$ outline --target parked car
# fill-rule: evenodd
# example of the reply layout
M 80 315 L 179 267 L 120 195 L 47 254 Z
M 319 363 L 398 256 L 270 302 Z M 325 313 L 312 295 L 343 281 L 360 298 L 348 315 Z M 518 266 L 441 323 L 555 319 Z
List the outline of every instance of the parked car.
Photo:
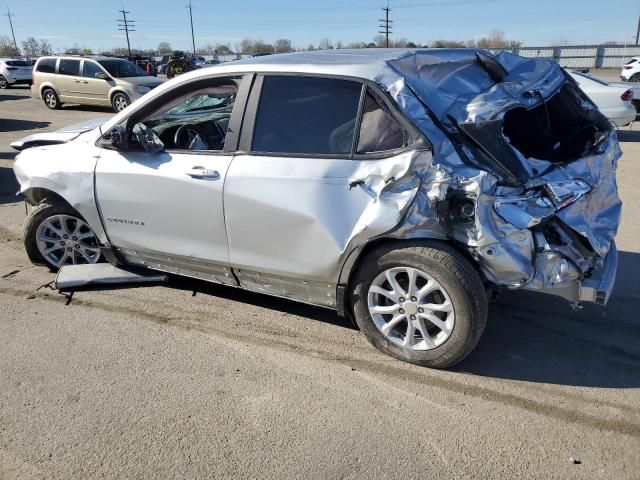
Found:
M 206 65 L 206 61 L 204 57 L 199 55 L 193 55 L 192 58 L 194 64 L 195 62 L 196 68 L 201 68 Z
M 615 85 L 621 87 L 625 87 L 633 92 L 633 96 L 632 103 L 636 110 L 637 117 L 640 113 L 640 83 L 631 83 L 615 82 L 610 85 Z
M 640 57 L 634 57 L 627 62 L 622 68 L 622 71 L 620 77 L 623 81 L 634 82 L 640 82 Z
M 627 86 L 609 83 L 589 75 L 575 71 L 568 71 L 572 78 L 577 82 L 580 87 L 593 101 L 604 115 L 617 126 L 620 127 L 628 125 L 635 120 L 637 113 L 635 105 L 632 102 L 634 98 L 634 91 Z
M 146 72 L 128 60 L 113 57 L 101 56 L 82 57 L 76 56 L 46 56 L 40 58 L 35 66 L 33 75 L 32 96 L 41 99 L 49 109 L 58 109 L 65 103 L 110 106 L 117 112 L 124 110 L 128 105 L 161 84 L 163 82 L 152 76 L 148 76 Z
M 28 61 L 12 58 L 0 58 L 0 89 L 5 89 L 13 85 L 26 84 L 30 85 L 32 81 L 32 66 Z
M 253 58 L 186 73 L 159 87 L 97 128 L 84 125 L 58 132 L 31 135 L 11 145 L 20 151 L 13 166 L 23 196 L 32 207 L 24 225 L 24 244 L 31 262 L 71 272 L 67 265 L 98 262 L 103 258 L 117 266 L 169 272 L 335 309 L 340 315 L 353 316 L 365 336 L 380 350 L 402 360 L 431 367 L 448 367 L 464 359 L 480 340 L 487 318 L 489 291 L 523 289 L 557 295 L 577 305 L 584 301 L 606 304 L 614 284 L 617 260 L 614 240 L 621 210 L 615 179 L 616 164 L 622 153 L 613 127 L 565 71 L 551 61 L 483 51 L 370 49 L 354 51 L 306 52 Z

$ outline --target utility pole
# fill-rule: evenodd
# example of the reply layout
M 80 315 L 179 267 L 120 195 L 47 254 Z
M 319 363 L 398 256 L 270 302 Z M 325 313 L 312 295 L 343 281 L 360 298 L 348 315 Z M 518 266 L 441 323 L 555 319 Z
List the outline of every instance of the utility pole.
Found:
M 195 56 L 196 52 L 195 42 L 194 35 L 193 21 L 192 14 L 192 7 L 191 0 L 187 6 L 185 7 L 189 9 L 189 11 L 191 28 L 192 40 L 193 53 Z
M 636 45 L 640 45 L 640 14 L 638 18 L 638 23 L 636 37 Z
M 135 27 L 135 21 L 128 19 L 126 15 L 130 13 L 129 11 L 125 11 L 123 7 L 123 9 L 118 11 L 123 14 L 123 19 L 118 21 L 118 31 L 125 31 L 127 42 L 129 58 L 132 56 L 131 51 L 129 35 L 129 32 L 133 32 L 136 31 L 134 27 Z
M 385 48 L 389 48 L 389 35 L 393 32 L 391 31 L 393 21 L 389 19 L 390 8 L 389 5 L 389 1 L 387 1 L 387 7 L 381 9 L 385 12 L 385 18 L 378 20 L 383 23 L 378 27 L 382 29 L 378 32 L 385 35 Z
M 14 16 L 10 11 L 8 5 L 7 8 L 7 14 L 4 15 L 7 16 L 9 20 L 11 32 L 12 34 L 15 51 L 15 55 L 18 56 L 19 52 L 12 23 L 12 16 Z

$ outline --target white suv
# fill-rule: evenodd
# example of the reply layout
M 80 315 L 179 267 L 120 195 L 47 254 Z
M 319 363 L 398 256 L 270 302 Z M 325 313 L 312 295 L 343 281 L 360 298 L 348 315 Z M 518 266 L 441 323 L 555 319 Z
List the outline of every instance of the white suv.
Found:
M 620 77 L 623 81 L 640 82 L 640 57 L 635 57 L 630 60 L 623 66 L 622 71 Z
M 11 58 L 0 58 L 0 89 L 6 89 L 12 85 L 21 84 L 26 84 L 30 85 L 32 82 L 32 66 L 28 61 Z

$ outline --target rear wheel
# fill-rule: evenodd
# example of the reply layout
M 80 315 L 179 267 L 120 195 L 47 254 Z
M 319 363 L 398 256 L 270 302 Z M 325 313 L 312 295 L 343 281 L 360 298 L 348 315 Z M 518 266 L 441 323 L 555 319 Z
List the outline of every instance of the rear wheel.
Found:
M 635 73 L 637 74 L 632 75 L 630 79 L 631 82 L 640 82 L 640 73 Z
M 34 207 L 27 217 L 23 231 L 23 240 L 28 257 L 34 264 L 44 264 L 54 271 L 65 265 L 76 264 L 97 263 L 101 256 L 99 242 L 95 234 L 80 214 L 70 207 L 64 204 L 48 203 L 43 202 Z
M 9 87 L 9 83 L 8 82 L 4 76 L 0 75 L 0 89 L 5 89 Z
M 120 112 L 126 108 L 127 108 L 130 103 L 129 97 L 125 94 L 120 92 L 114 95 L 112 99 L 112 104 L 113 108 L 116 113 Z
M 352 301 L 356 322 L 369 341 L 379 350 L 403 361 L 434 368 L 446 368 L 459 363 L 470 353 L 479 341 L 486 324 L 488 306 L 484 286 L 477 272 L 463 256 L 446 244 L 438 242 L 384 245 L 371 252 L 362 262 L 353 280 Z
M 42 91 L 42 98 L 46 106 L 50 109 L 58 109 L 61 107 L 61 103 L 56 93 L 53 89 L 48 88 Z

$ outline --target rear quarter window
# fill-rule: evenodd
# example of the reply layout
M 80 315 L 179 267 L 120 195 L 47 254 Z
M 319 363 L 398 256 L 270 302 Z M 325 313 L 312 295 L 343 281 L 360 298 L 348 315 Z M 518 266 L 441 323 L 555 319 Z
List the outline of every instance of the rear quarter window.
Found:
M 54 58 L 44 58 L 39 61 L 37 65 L 36 70 L 37 72 L 48 73 L 55 73 L 55 67 L 56 59 Z

